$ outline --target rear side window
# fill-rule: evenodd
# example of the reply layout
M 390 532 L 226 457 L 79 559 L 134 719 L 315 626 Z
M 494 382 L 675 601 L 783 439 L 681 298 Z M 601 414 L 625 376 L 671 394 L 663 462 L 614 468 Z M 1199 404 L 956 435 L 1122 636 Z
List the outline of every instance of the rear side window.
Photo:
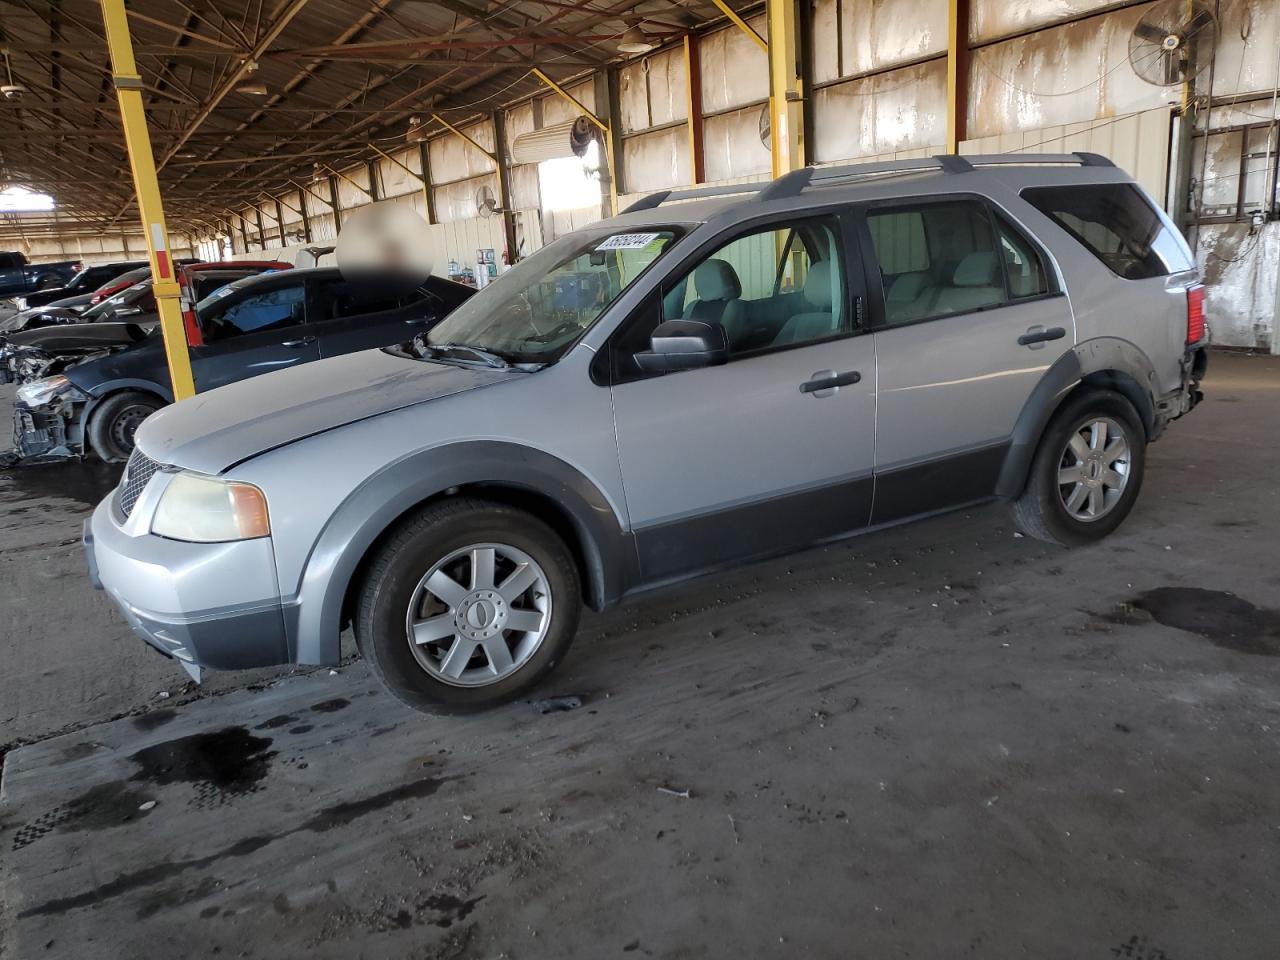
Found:
M 996 306 L 1008 301 L 1001 258 L 1005 255 L 985 206 L 975 199 L 961 199 L 902 207 L 879 207 L 868 210 L 867 221 L 880 268 L 885 294 L 885 322 L 891 326 Z
M 378 314 L 397 310 L 412 298 L 407 296 L 392 283 L 387 282 L 379 283 L 367 280 L 352 280 L 340 279 L 321 283 L 320 298 L 323 319 L 330 319 Z
M 1131 184 L 1089 184 L 1067 186 L 1027 188 L 1021 192 L 1024 198 L 1065 230 L 1118 276 L 1132 281 L 1162 276 L 1193 268 L 1179 239 L 1166 225 L 1150 202 Z

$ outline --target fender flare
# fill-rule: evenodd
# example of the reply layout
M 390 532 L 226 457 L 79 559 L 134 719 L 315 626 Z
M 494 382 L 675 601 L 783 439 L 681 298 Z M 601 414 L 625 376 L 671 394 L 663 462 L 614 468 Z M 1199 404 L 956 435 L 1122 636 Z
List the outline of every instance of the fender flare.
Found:
M 1149 438 L 1154 434 L 1154 400 L 1156 379 L 1154 369 L 1144 352 L 1135 345 L 1119 338 L 1102 337 L 1078 344 L 1052 364 L 1034 388 L 1015 424 L 996 486 L 996 495 L 1006 498 L 1018 497 L 1024 489 L 1036 450 L 1046 427 L 1065 399 L 1082 383 L 1092 381 L 1122 394 L 1131 402 L 1137 411 Z
M 590 606 L 600 608 L 614 601 L 637 579 L 638 565 L 632 540 L 603 492 L 580 471 L 549 453 L 505 441 L 474 440 L 419 451 L 389 465 L 355 489 L 331 515 L 307 556 L 294 596 L 282 598 L 291 659 L 300 664 L 337 663 L 344 602 L 350 586 L 370 548 L 406 513 L 428 500 L 460 487 L 483 494 L 484 487 L 523 492 L 554 504 L 561 520 L 566 518 L 578 543 L 568 544 L 581 561 Z

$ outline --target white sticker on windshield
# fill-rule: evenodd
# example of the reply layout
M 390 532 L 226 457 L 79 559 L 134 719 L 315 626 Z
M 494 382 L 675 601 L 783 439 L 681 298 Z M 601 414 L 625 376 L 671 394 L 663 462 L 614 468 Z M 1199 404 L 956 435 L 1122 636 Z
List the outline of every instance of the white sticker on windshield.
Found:
M 628 233 L 610 236 L 596 247 L 596 252 L 612 250 L 630 250 L 643 249 L 663 235 L 659 233 Z

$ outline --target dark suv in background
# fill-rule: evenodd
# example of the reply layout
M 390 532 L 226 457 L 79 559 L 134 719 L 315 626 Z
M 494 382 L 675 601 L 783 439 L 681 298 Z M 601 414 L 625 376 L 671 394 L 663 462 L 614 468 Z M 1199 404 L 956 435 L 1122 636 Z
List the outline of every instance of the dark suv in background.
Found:
M 257 375 L 319 359 L 405 342 L 430 328 L 475 292 L 472 288 L 437 277 L 411 284 L 392 274 L 374 274 L 346 279 L 337 268 L 308 268 L 241 278 L 221 286 L 195 306 L 186 329 L 196 389 L 202 392 Z M 163 340 L 153 321 L 150 333 L 136 323 L 114 323 L 92 326 L 112 329 L 116 343 L 101 342 L 88 356 L 76 357 L 45 371 L 56 374 L 26 383 L 18 392 L 15 407 L 14 445 L 23 458 L 78 456 L 90 448 L 107 461 L 125 460 L 133 448 L 133 433 L 148 415 L 174 400 Z M 14 344 L 40 336 L 57 337 L 72 326 L 18 335 Z M 195 275 L 212 282 L 218 271 Z M 91 328 L 78 335 L 83 339 L 99 331 Z

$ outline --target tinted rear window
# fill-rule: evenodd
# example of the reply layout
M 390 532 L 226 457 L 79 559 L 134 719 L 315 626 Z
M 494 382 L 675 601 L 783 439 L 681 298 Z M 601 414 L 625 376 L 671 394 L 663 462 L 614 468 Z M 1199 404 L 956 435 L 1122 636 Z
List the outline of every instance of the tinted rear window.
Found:
M 1021 194 L 1026 200 L 1062 227 L 1118 276 L 1135 280 L 1162 276 L 1193 268 L 1178 237 L 1170 230 L 1144 195 L 1130 183 L 1027 188 Z

